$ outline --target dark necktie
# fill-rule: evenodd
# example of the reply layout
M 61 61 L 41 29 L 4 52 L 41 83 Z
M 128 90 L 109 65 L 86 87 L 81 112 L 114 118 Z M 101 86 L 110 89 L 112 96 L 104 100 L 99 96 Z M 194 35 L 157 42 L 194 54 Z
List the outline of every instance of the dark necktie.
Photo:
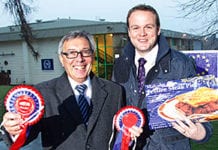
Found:
M 87 88 L 88 87 L 84 84 L 80 85 L 77 85 L 76 88 L 77 92 L 78 91 L 80 95 L 79 94 L 78 102 L 80 109 L 83 119 L 83 122 L 86 123 L 87 123 L 87 122 L 89 118 L 89 109 L 90 107 L 87 100 L 84 95 L 84 93 Z
M 137 61 L 139 62 L 138 71 L 138 78 L 137 76 L 138 82 L 138 91 L 140 95 L 142 91 L 144 86 L 145 78 L 145 70 L 144 65 L 146 62 L 147 61 L 143 58 L 141 58 Z

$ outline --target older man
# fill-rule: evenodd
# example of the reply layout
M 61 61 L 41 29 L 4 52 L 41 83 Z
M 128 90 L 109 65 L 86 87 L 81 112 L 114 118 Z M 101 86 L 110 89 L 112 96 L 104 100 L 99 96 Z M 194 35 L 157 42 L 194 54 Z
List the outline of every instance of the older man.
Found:
M 45 102 L 45 114 L 38 124 L 31 127 L 27 142 L 28 142 L 35 138 L 38 133 L 41 132 L 42 140 L 42 145 L 44 149 L 71 150 L 84 150 L 91 149 L 104 150 L 108 149 L 108 145 L 111 133 L 112 133 L 112 124 L 114 115 L 123 105 L 122 87 L 113 82 L 96 77 L 91 71 L 94 58 L 95 44 L 93 38 L 88 32 L 75 31 L 69 33 L 62 38 L 59 44 L 59 48 L 58 52 L 60 61 L 65 70 L 62 76 L 39 84 L 35 86 L 43 95 Z M 7 112 L 4 116 L 4 127 L 10 135 L 16 135 L 21 132 L 21 128 L 19 124 L 22 124 L 22 120 L 20 115 Z M 141 133 L 139 129 L 135 134 Z

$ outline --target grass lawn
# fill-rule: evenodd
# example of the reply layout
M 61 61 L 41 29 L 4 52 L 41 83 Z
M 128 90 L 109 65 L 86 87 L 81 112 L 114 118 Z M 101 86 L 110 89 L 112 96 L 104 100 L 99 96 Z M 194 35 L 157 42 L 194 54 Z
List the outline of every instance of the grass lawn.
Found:
M 218 150 L 218 143 L 217 145 L 218 139 L 218 121 L 213 121 L 215 122 L 211 122 L 213 126 L 214 132 L 213 130 L 213 135 L 210 140 L 206 143 L 202 144 L 197 144 L 193 142 L 192 145 L 192 150 Z
M 2 121 L 2 116 L 5 111 L 4 102 L 4 98 L 7 93 L 12 87 L 13 86 L 6 86 L 0 85 L 0 121 Z
M 213 121 L 215 122 L 212 122 L 214 128 L 214 132 L 212 133 L 214 133 L 212 137 L 207 143 L 201 144 L 197 144 L 192 142 L 192 150 L 218 150 L 218 143 L 217 145 L 218 139 L 218 121 Z M 0 86 L 0 121 L 2 121 L 2 116 L 5 110 L 4 107 L 3 101 L 4 97 L 6 94 L 8 90 L 12 88 L 12 86 Z

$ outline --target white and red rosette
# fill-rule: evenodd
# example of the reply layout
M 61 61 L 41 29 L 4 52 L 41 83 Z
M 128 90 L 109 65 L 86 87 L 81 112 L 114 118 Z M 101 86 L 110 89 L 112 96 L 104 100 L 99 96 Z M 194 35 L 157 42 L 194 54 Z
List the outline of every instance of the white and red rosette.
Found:
M 23 118 L 28 124 L 29 125 L 31 125 L 39 121 L 42 116 L 44 112 L 44 100 L 41 94 L 37 89 L 32 86 L 28 85 L 18 85 L 9 90 L 5 97 L 4 103 L 7 111 L 16 113 L 20 114 Z
M 138 107 L 132 106 L 127 106 L 122 108 L 116 113 L 115 117 L 114 122 L 116 128 L 119 132 L 120 135 L 120 133 L 122 134 L 121 138 L 121 144 L 119 144 L 120 138 L 120 136 L 118 136 L 115 142 L 114 149 L 115 150 L 119 149 L 120 150 L 128 150 L 131 139 L 130 140 L 131 136 L 128 129 L 132 128 L 130 127 L 136 126 L 140 128 L 144 126 L 145 122 L 145 119 L 144 114 Z
M 118 131 L 122 130 L 127 128 L 127 129 L 132 127 L 135 126 L 139 127 L 143 127 L 143 126 L 145 122 L 145 118 L 143 113 L 138 107 L 132 106 L 127 106 L 125 107 L 124 107 L 117 112 L 115 118 L 115 126 Z
M 28 130 L 28 127 L 38 122 L 42 117 L 44 113 L 44 100 L 41 94 L 37 89 L 32 86 L 28 85 L 18 85 L 9 90 L 5 97 L 4 101 L 5 107 L 7 111 L 15 113 L 20 114 L 23 120 L 23 124 L 21 125 L 22 129 L 22 131 L 16 139 L 15 141 L 10 148 L 10 150 L 16 150 L 18 149 L 25 143 L 27 130 Z

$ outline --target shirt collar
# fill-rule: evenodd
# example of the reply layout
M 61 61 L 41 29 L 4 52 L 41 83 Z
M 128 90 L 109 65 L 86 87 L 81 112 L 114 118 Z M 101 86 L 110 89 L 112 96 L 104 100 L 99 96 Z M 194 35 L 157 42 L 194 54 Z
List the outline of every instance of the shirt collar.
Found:
M 74 90 L 77 85 L 78 85 L 82 83 L 79 83 L 74 80 L 70 77 L 68 76 L 69 81 L 72 88 Z M 86 80 L 81 84 L 85 84 L 86 84 L 88 89 L 91 87 L 91 81 L 89 75 Z
M 156 44 L 152 49 L 150 52 L 146 53 L 147 54 L 143 56 L 139 55 L 139 54 L 136 50 L 135 53 L 135 63 L 137 67 L 138 65 L 138 59 L 142 57 L 147 61 L 146 64 L 150 64 L 152 66 L 155 64 L 157 56 L 158 50 L 158 44 Z
M 74 91 L 75 96 L 78 103 L 79 92 L 75 89 L 77 85 L 81 84 L 85 84 L 87 85 L 87 89 L 84 94 L 90 106 L 91 102 L 92 92 L 91 84 L 91 80 L 89 76 L 87 78 L 83 83 L 79 83 L 74 80 L 70 77 L 68 76 L 69 81 L 73 91 Z

